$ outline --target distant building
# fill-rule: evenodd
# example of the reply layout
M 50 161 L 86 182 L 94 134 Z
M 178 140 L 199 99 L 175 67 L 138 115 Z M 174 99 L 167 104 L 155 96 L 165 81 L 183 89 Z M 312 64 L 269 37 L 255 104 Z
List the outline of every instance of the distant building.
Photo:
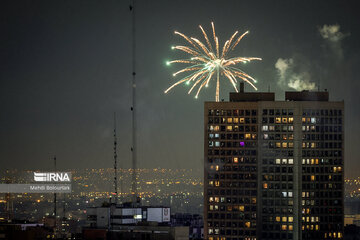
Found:
M 170 208 L 166 207 L 133 207 L 129 204 L 119 205 L 112 204 L 107 206 L 90 208 L 87 209 L 87 215 L 88 227 L 83 228 L 83 239 L 91 240 L 94 239 L 98 240 L 101 239 L 128 239 L 141 240 L 145 239 L 152 240 L 189 240 L 189 226 L 171 226 Z
M 204 239 L 204 227 L 203 218 L 201 215 L 195 214 L 177 213 L 171 216 L 171 226 L 188 226 L 189 228 L 189 239 L 194 240 L 200 239 Z
M 204 161 L 204 215 L 205 239 L 212 240 L 301 239 L 342 239 L 344 231 L 344 207 L 343 203 L 344 189 L 343 183 L 344 149 L 343 141 L 344 137 L 344 102 L 330 102 L 328 92 L 285 92 L 285 101 L 275 101 L 275 93 L 246 93 L 242 84 L 240 93 L 230 93 L 230 102 L 205 102 L 204 107 L 205 122 L 204 129 Z
M 133 225 L 145 221 L 149 222 L 166 223 L 170 223 L 170 208 L 166 207 L 129 207 L 117 205 L 118 206 L 113 205 L 105 207 L 94 207 L 86 209 L 87 220 L 89 227 L 94 228 L 111 228 L 115 229 L 121 225 Z

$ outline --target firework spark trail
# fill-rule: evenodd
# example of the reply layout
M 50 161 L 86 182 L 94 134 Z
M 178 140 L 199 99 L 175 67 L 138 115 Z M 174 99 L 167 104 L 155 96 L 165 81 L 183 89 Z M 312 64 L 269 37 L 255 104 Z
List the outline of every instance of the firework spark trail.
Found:
M 195 98 L 197 98 L 203 87 L 208 87 L 210 80 L 216 77 L 216 87 L 215 100 L 219 102 L 220 82 L 220 76 L 223 76 L 229 80 L 234 89 L 238 92 L 236 85 L 238 79 L 240 79 L 252 86 L 257 91 L 257 87 L 253 84 L 257 81 L 239 68 L 234 67 L 236 64 L 249 62 L 255 60 L 262 60 L 261 58 L 255 57 L 236 57 L 228 58 L 228 54 L 237 46 L 244 36 L 250 32 L 248 30 L 236 39 L 238 32 L 237 30 L 224 44 L 220 51 L 218 36 L 217 38 L 214 25 L 211 21 L 212 31 L 212 35 L 214 43 L 214 49 L 211 43 L 208 36 L 200 24 L 199 27 L 207 44 L 202 43 L 198 38 L 188 37 L 185 34 L 175 31 L 175 34 L 180 36 L 186 40 L 190 45 L 188 46 L 176 46 L 171 48 L 182 51 L 190 55 L 192 58 L 168 61 L 167 65 L 174 63 L 190 64 L 190 66 L 184 68 L 174 73 L 173 76 L 186 72 L 191 72 L 190 74 L 170 86 L 165 92 L 166 93 L 176 86 L 182 83 L 186 83 L 188 86 L 191 82 L 192 85 L 188 93 L 189 94 L 197 87 Z

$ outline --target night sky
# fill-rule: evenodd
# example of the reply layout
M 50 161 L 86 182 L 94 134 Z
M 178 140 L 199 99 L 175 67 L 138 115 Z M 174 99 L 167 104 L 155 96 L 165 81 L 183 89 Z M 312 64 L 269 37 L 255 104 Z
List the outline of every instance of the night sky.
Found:
M 202 39 L 199 23 L 209 32 L 213 20 L 221 45 L 237 30 L 241 32 L 250 31 L 236 49 L 233 56 L 245 56 L 262 57 L 263 61 L 249 63 L 241 68 L 257 79 L 259 91 L 275 91 L 278 100 L 284 100 L 284 90 L 318 89 L 328 89 L 332 101 L 345 101 L 345 154 L 346 176 L 359 176 L 360 136 L 360 97 L 359 90 L 360 43 L 359 15 L 355 1 L 166 1 L 143 1 L 136 2 L 136 45 L 138 136 L 138 167 L 193 168 L 201 169 L 203 165 L 203 101 L 214 101 L 215 83 L 194 99 L 194 95 L 187 95 L 187 88 L 182 85 L 165 95 L 164 90 L 176 81 L 171 74 L 180 68 L 175 65 L 168 68 L 164 62 L 184 56 L 179 52 L 170 50 L 173 44 L 186 44 L 180 37 L 173 34 L 174 30 Z M 119 159 L 123 167 L 130 167 L 131 125 L 131 14 L 129 7 L 130 1 L 0 1 L 0 164 L 1 168 L 48 169 L 52 168 L 51 156 L 56 155 L 60 169 L 95 167 L 111 167 L 113 162 L 113 112 L 117 113 Z M 224 81 L 221 85 L 221 98 L 228 100 L 228 92 L 233 91 L 230 84 Z

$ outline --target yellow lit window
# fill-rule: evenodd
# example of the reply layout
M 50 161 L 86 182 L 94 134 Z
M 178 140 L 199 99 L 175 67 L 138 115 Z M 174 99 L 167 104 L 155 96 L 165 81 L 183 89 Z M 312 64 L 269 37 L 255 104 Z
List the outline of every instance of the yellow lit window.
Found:
M 215 186 L 218 187 L 220 186 L 220 182 L 219 181 L 215 181 Z
M 283 117 L 285 118 L 282 118 L 282 123 L 287 123 L 287 118 Z
M 232 206 L 227 206 L 227 211 L 232 211 Z
M 246 135 L 245 133 L 245 139 L 251 139 L 251 134 L 247 133 Z
M 319 159 L 315 159 L 315 164 L 318 165 L 319 163 Z
M 293 123 L 293 117 L 289 117 L 288 119 L 288 123 Z
M 337 171 L 340 172 L 342 171 L 342 168 L 341 167 L 337 167 Z
M 319 225 L 315 225 L 315 230 L 319 230 Z
M 240 211 L 244 212 L 244 206 L 242 205 L 240 205 L 239 208 Z
M 313 159 L 311 159 L 311 164 L 313 165 L 315 160 Z
M 281 143 L 280 142 L 276 142 L 276 148 L 280 148 L 281 147 Z
M 213 202 L 214 200 L 214 198 L 213 197 L 209 197 L 209 202 Z
M 276 216 L 275 220 L 277 221 L 275 222 L 280 222 L 281 218 L 280 220 L 280 216 Z
M 245 119 L 244 121 L 244 118 L 241 118 L 239 119 L 240 123 L 244 123 Z
M 311 181 L 315 181 L 315 176 L 313 175 L 311 175 Z
M 311 148 L 315 148 L 316 147 L 314 142 L 312 143 L 311 144 Z
M 302 123 L 305 123 L 306 122 L 306 118 L 303 117 L 302 119 Z
M 227 131 L 232 131 L 232 126 L 227 126 Z
M 268 184 L 267 183 L 263 183 L 263 188 L 266 189 L 268 188 Z
M 281 118 L 279 117 L 276 118 L 276 123 L 281 123 Z
M 217 125 L 215 126 L 214 127 L 214 131 L 219 131 L 220 129 L 221 128 Z
M 252 198 L 251 199 L 252 204 L 256 204 L 256 197 L 254 197 Z
M 249 222 L 245 222 L 245 226 L 246 228 L 250 228 L 251 227 L 251 223 Z
M 234 122 L 233 121 L 233 119 L 231 118 L 227 118 L 227 122 L 230 123 Z
M 288 228 L 289 231 L 292 231 L 293 229 L 293 225 L 289 225 Z
M 216 165 L 215 168 L 216 171 L 220 170 L 219 169 L 219 165 Z
M 239 121 L 239 119 L 238 118 L 234 118 L 233 121 L 234 123 L 238 123 Z
M 257 139 L 257 134 L 252 134 L 252 139 L 255 140 Z
M 283 142 L 282 144 L 282 148 L 287 148 L 287 142 Z
M 214 208 L 213 207 L 213 205 L 209 205 L 209 209 L 211 212 Z
M 282 137 L 283 140 L 287 140 L 287 135 L 285 134 L 283 134 Z
M 283 230 L 287 230 L 287 225 L 282 225 L 281 229 Z
M 213 186 L 213 181 L 209 181 L 209 185 L 212 186 Z
M 276 159 L 275 162 L 276 164 L 280 164 L 281 163 L 281 159 Z
M 293 142 L 289 142 L 288 145 L 289 148 L 293 148 Z
M 219 202 L 219 197 L 215 197 L 215 202 L 219 203 L 217 202 Z
M 289 134 L 289 138 L 288 136 L 289 140 L 293 140 L 294 139 L 294 135 L 293 134 Z
M 238 158 L 236 157 L 234 157 L 233 160 L 234 163 L 238 163 Z
M 287 217 L 282 217 L 282 222 L 287 222 Z

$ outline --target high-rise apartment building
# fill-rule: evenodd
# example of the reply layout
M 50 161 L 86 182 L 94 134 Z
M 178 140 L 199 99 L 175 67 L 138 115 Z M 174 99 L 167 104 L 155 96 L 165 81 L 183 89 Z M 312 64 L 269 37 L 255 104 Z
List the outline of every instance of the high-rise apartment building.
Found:
M 204 209 L 205 239 L 212 240 L 299 239 L 343 239 L 343 206 L 344 148 L 343 144 L 344 134 L 344 101 L 334 102 L 329 100 L 329 92 L 285 92 L 285 101 L 275 101 L 275 93 L 246 93 L 242 84 L 240 93 L 230 93 L 230 102 L 205 102 L 204 151 Z

